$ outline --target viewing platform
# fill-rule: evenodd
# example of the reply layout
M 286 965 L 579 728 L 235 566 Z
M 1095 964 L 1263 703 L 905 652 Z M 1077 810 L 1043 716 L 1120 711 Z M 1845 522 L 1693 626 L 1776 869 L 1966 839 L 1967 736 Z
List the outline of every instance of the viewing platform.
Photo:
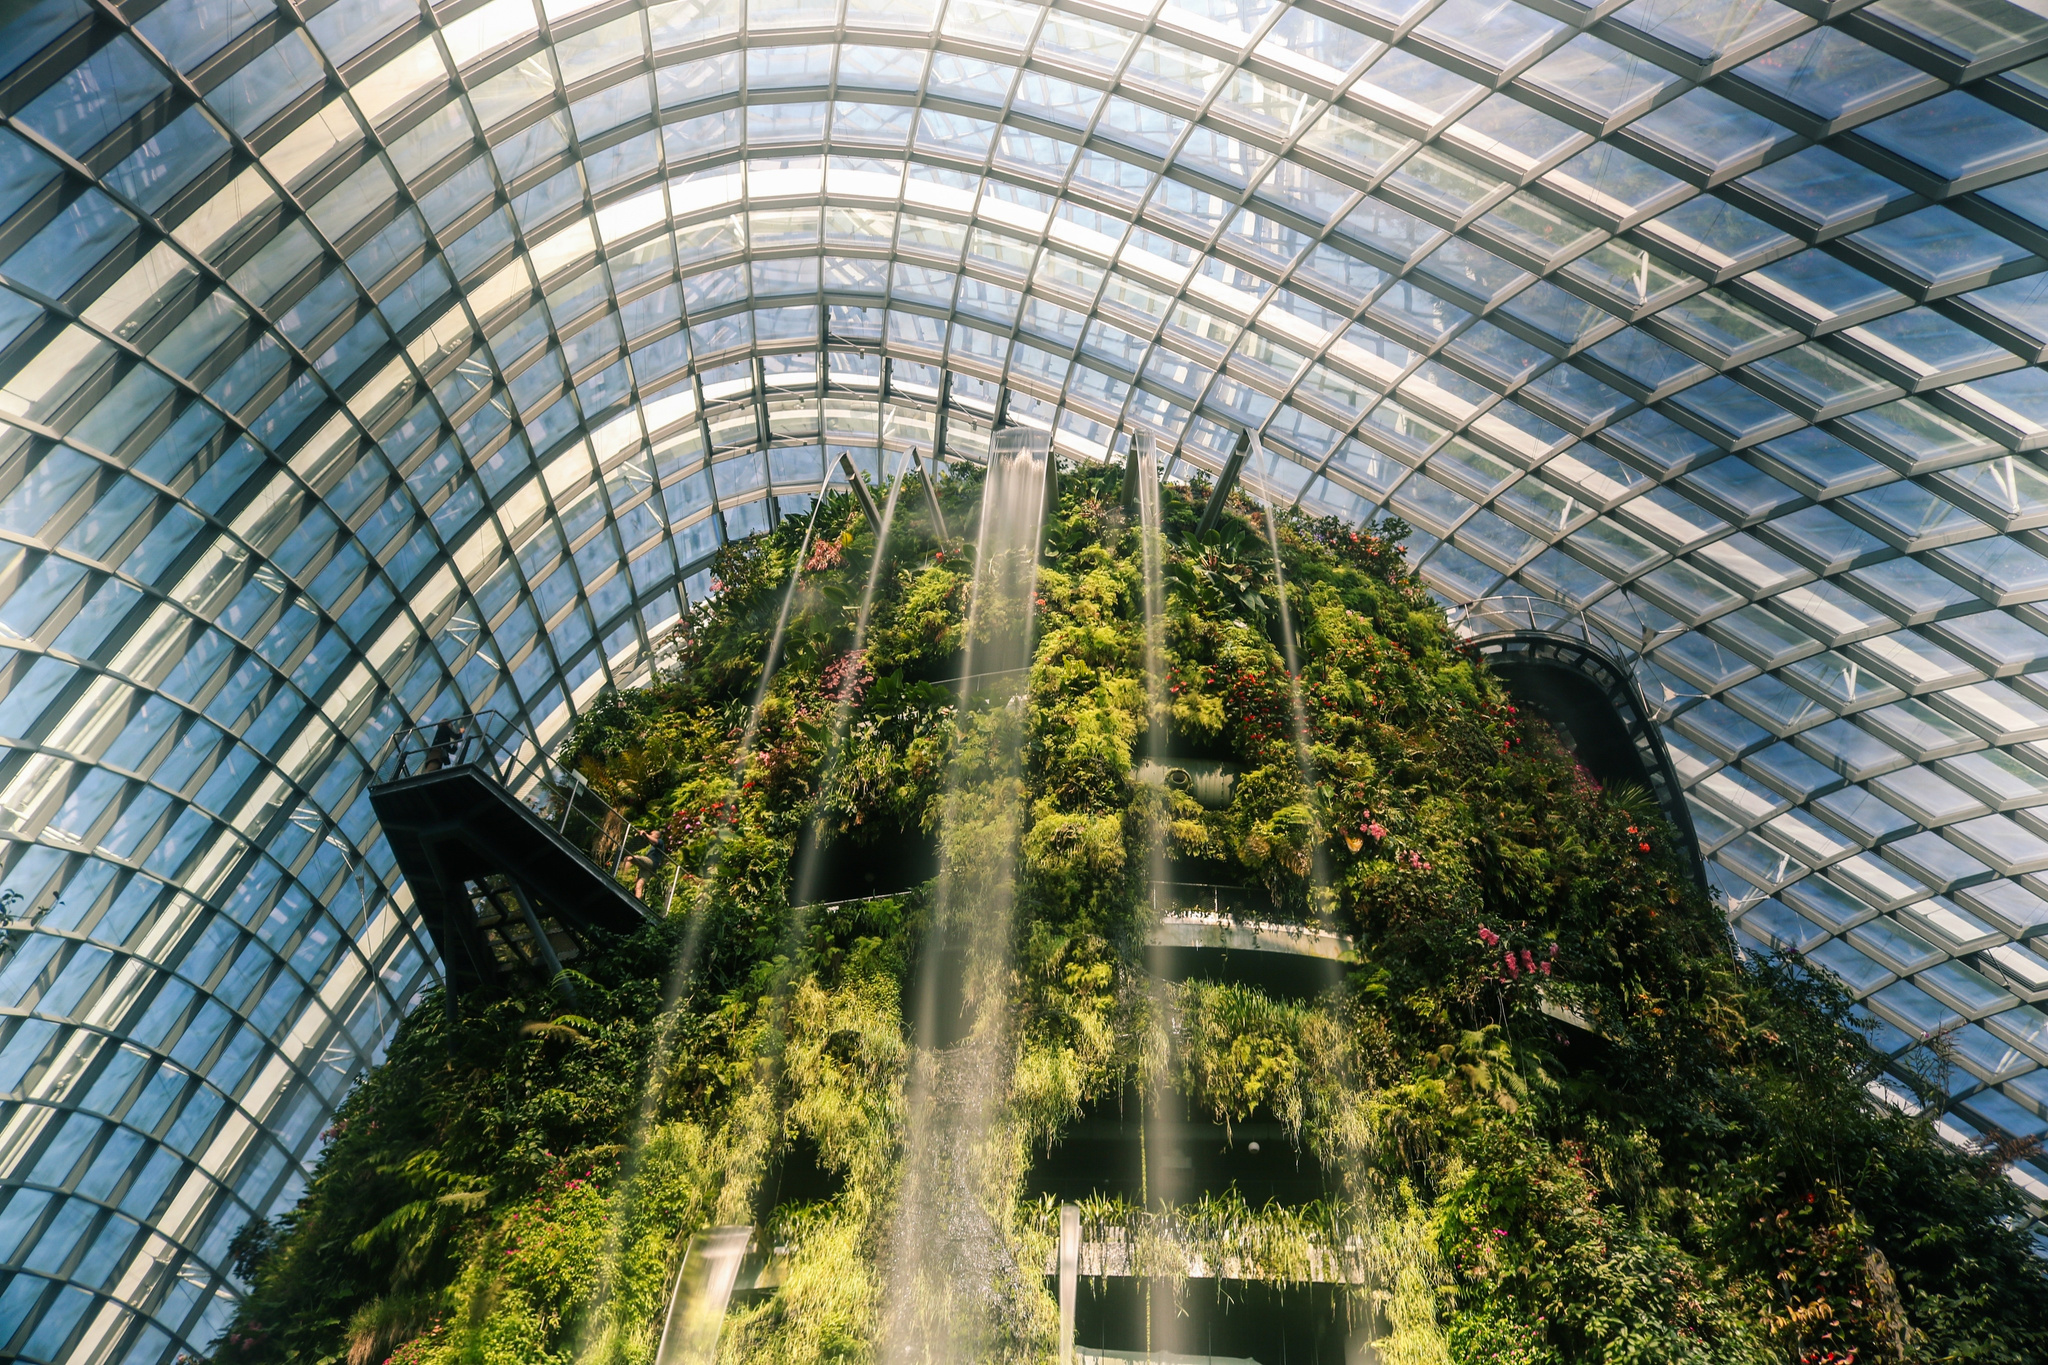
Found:
M 369 789 L 369 798 L 445 967 L 451 1001 L 522 974 L 550 979 L 587 949 L 595 933 L 629 934 L 656 916 L 617 877 L 639 832 L 574 773 L 553 764 L 526 735 L 494 713 L 484 711 L 402 730 L 384 778 Z
M 1147 936 L 1148 947 L 1267 953 L 1340 961 L 1344 950 L 1344 938 L 1336 932 L 1311 926 L 1244 918 L 1225 912 L 1175 909 L 1166 913 Z

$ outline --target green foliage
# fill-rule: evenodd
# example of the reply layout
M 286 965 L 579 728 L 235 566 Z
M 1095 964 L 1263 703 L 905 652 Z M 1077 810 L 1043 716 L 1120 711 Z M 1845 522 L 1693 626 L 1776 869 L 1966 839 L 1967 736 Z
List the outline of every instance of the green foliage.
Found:
M 1180 985 L 1174 1011 L 1183 1035 L 1178 1039 L 1182 1088 L 1209 1108 L 1226 1127 L 1262 1108 L 1281 1118 L 1298 1141 L 1307 1106 L 1307 1070 L 1329 1046 L 1327 1011 L 1273 1001 L 1259 990 L 1241 985 L 1189 981 Z
M 1001 1112 L 982 1156 L 1017 1265 L 1043 1263 L 1054 1211 L 1026 1195 L 1025 1172 L 1087 1106 L 1150 1093 L 1225 1124 L 1277 1119 L 1328 1176 L 1322 1202 L 1252 1209 L 1231 1189 L 1170 1209 L 1091 1203 L 1084 1221 L 1162 1278 L 1227 1264 L 1248 1277 L 1344 1281 L 1387 1329 L 1380 1358 L 1400 1365 L 1818 1361 L 2023 1361 L 2048 1358 L 2048 1278 L 2012 1222 L 2020 1205 L 1995 1153 L 1970 1156 L 1867 1099 L 1878 1060 L 1853 1034 L 1842 992 L 1785 964 L 1741 962 L 1644 792 L 1600 789 L 1457 642 L 1398 552 L 1399 523 L 1363 531 L 1285 513 L 1271 529 L 1243 502 L 1197 544 L 1200 490 L 1164 492 L 1167 704 L 1153 716 L 1145 683 L 1140 545 L 1110 469 L 1065 472 L 1040 574 L 1029 706 L 1020 718 L 957 702 L 973 551 L 930 534 L 920 498 L 904 497 L 884 556 L 851 498 L 827 498 L 808 546 L 797 519 L 721 554 L 718 592 L 682 625 L 648 687 L 603 700 L 580 721 L 562 755 L 640 826 L 668 830 L 676 917 L 585 961 L 573 994 L 509 996 L 451 1017 L 431 998 L 342 1108 L 305 1201 L 277 1227 L 248 1230 L 235 1250 L 255 1286 L 219 1352 L 221 1362 L 650 1361 L 667 1285 L 691 1233 L 715 1222 L 755 1223 L 774 1287 L 732 1307 L 720 1348 L 726 1361 L 873 1362 L 914 1058 L 900 1008 L 937 910 L 930 887 L 871 901 L 791 908 L 791 876 L 805 839 L 858 847 L 885 861 L 941 835 L 955 866 L 1013 867 L 1017 917 L 1001 991 L 1009 1020 Z M 1168 882 L 1243 882 L 1269 918 L 1336 927 L 1349 946 L 1320 999 L 1280 1001 L 1242 984 L 1191 981 L 1161 992 L 1144 971 L 1154 828 Z M 1238 778 L 1220 809 L 1144 786 L 1136 774 L 1155 720 L 1181 745 L 1232 757 Z M 988 1358 L 1048 1358 L 1050 1300 L 1027 1274 Z M 972 528 L 977 489 L 957 476 L 941 492 L 952 527 Z M 778 1199 L 776 1173 L 813 1163 L 823 1189 Z M 1005 778 L 995 756 L 1022 729 L 1022 780 Z M 692 969 L 665 1014 L 662 993 L 686 940 Z M 869 574 L 877 587 L 864 650 L 851 648 Z M 1299 678 L 1284 665 L 1281 603 L 1299 635 Z M 1024 812 L 1015 849 L 997 848 L 1012 810 Z M 648 1086 L 657 1037 L 674 1063 Z M 782 667 L 760 676 L 779 620 Z
M 453 1019 L 432 994 L 403 1025 L 385 1063 L 367 1076 L 342 1105 L 308 1196 L 285 1220 L 273 1246 L 245 1233 L 257 1283 L 218 1359 L 381 1359 L 389 1347 L 438 1323 L 447 1354 L 417 1358 L 455 1360 L 474 1348 L 488 1358 L 513 1317 L 546 1336 L 577 1308 L 573 1280 L 554 1273 L 603 1237 L 608 1215 L 595 1188 L 614 1172 L 632 1113 L 660 985 L 647 969 L 665 953 L 658 934 L 593 959 L 574 981 L 578 1013 L 566 1016 L 552 994 L 513 995 Z M 698 1205 L 705 1173 L 678 1170 L 662 1182 L 670 1204 Z M 660 1215 L 652 1202 L 634 1220 Z M 526 1274 L 535 1255 L 547 1263 Z

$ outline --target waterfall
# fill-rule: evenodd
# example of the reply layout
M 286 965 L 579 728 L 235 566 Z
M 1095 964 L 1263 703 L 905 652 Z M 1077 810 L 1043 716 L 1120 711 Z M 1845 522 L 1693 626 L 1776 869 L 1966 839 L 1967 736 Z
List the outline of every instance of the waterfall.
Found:
M 982 499 L 961 693 L 945 794 L 937 897 L 917 984 L 916 1038 L 906 1096 L 906 1134 L 897 1212 L 888 1238 L 882 1359 L 890 1365 L 965 1365 L 1006 1316 L 1037 1293 L 1038 1267 L 1019 1266 L 1006 1237 L 1014 1182 L 1012 1147 L 997 1129 L 1014 1051 L 1008 981 L 1019 841 L 1026 811 L 1022 773 L 1038 564 L 1053 472 L 1047 434 L 1011 428 L 993 438 Z
M 1147 719 L 1145 773 L 1158 774 L 1147 794 L 1147 889 L 1154 914 L 1160 912 L 1159 889 L 1166 880 L 1172 793 L 1165 781 L 1171 720 L 1165 641 L 1164 549 L 1161 526 L 1161 491 L 1155 444 L 1150 432 L 1140 430 L 1133 435 L 1131 454 L 1132 499 L 1138 512 L 1144 619 L 1143 657 Z M 1143 1205 L 1157 1212 L 1178 1204 L 1190 1195 L 1180 1154 L 1181 1126 L 1175 1119 L 1182 1103 L 1173 1076 L 1169 1026 L 1174 994 L 1162 946 L 1147 949 L 1153 1016 L 1141 1077 L 1144 1111 L 1141 1163 Z M 1146 1341 L 1155 1347 L 1172 1345 L 1151 1340 L 1152 1313 L 1148 1291 Z
M 1135 498 L 1138 507 L 1143 587 L 1143 607 L 1145 623 L 1144 659 L 1147 705 L 1147 739 L 1151 758 L 1162 759 L 1167 745 L 1170 714 L 1165 656 L 1165 619 L 1160 491 L 1155 443 L 1150 432 L 1140 430 L 1133 438 L 1132 457 L 1136 481 Z M 1163 829 L 1156 832 L 1154 880 L 1163 874 L 1164 848 Z
M 716 1204 L 715 1218 L 722 1224 L 735 1224 L 756 1217 L 763 1178 L 787 1119 L 786 1096 L 780 1090 L 781 1055 L 777 1053 L 758 1058 L 755 1084 L 763 1102 L 753 1107 Z M 814 808 L 809 819 L 811 838 L 800 839 L 789 883 L 785 962 L 774 981 L 770 1011 L 779 1022 L 773 1037 L 786 1038 L 786 1009 L 801 975 L 802 952 L 814 887 L 819 875 L 822 815 Z M 909 475 L 907 455 L 878 514 L 864 485 L 850 485 L 874 528 L 875 542 L 846 660 L 857 664 L 865 647 L 878 582 L 886 571 L 891 534 L 902 488 Z M 857 697 L 860 669 L 849 665 L 831 702 L 823 753 L 818 761 L 816 791 L 818 801 L 842 761 L 845 738 Z M 845 467 L 850 481 L 861 477 L 849 460 Z
M 1261 517 L 1272 560 L 1282 651 L 1287 675 L 1292 735 L 1303 798 L 1317 818 L 1311 837 L 1312 914 L 1329 928 L 1334 914 L 1331 877 L 1319 811 L 1315 810 L 1319 780 L 1312 752 L 1308 721 L 1301 685 L 1300 666 L 1286 576 L 1278 534 L 1278 508 L 1272 495 L 1280 486 L 1273 474 L 1273 459 L 1254 435 L 1248 439 L 1268 493 Z
M 577 1352 L 578 1360 L 603 1360 L 614 1354 L 622 1326 L 609 1309 L 624 1249 L 619 1238 L 638 1199 L 638 1160 L 654 1127 L 659 1099 L 666 1088 L 682 1013 L 677 1007 L 687 990 L 702 937 L 703 923 L 718 882 L 723 854 L 731 837 L 729 827 L 719 828 L 690 906 L 683 944 L 669 970 L 647 1071 L 621 1165 L 621 1175 L 599 1272 L 600 1286 Z M 820 487 L 795 556 L 752 702 L 734 753 L 735 779 L 742 773 L 760 729 L 762 715 L 776 675 L 804 564 L 809 556 L 830 475 Z

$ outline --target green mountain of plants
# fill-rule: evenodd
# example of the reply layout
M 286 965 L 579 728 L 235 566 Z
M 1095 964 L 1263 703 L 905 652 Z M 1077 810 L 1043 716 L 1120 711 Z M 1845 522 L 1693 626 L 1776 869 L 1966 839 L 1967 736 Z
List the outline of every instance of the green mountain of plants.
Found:
M 1053 1206 L 1032 1183 L 1081 1115 L 1164 1101 L 1189 1121 L 1276 1124 L 1326 1178 L 1319 1200 L 1255 1205 L 1225 1188 L 1170 1203 L 1105 1194 L 1083 1208 L 1086 1238 L 1125 1247 L 1131 1272 L 1183 1287 L 1192 1270 L 1287 1283 L 1334 1280 L 1382 1363 L 2026 1361 L 2048 1360 L 2048 1283 L 2003 1170 L 2021 1151 L 1959 1152 L 1866 1094 L 1880 1061 L 1852 1028 L 1849 1000 L 1818 971 L 1736 957 L 1721 914 L 1692 883 L 1649 796 L 1598 787 L 1454 637 L 1398 550 L 1398 524 L 1367 532 L 1240 504 L 1198 540 L 1199 489 L 1163 491 L 1166 690 L 1173 742 L 1237 772 L 1226 805 L 1138 780 L 1149 728 L 1141 552 L 1117 470 L 1065 471 L 1046 533 L 1024 731 L 1015 928 L 1001 991 L 1011 1025 L 985 1159 L 996 1235 L 1016 1267 L 978 1347 L 987 1361 L 1054 1360 Z M 932 926 L 948 779 L 979 761 L 976 701 L 959 690 L 974 542 L 935 537 L 920 499 L 904 494 L 884 556 L 856 501 L 844 493 L 721 556 L 718 591 L 682 624 L 653 681 L 586 714 L 561 756 L 640 826 L 662 826 L 674 853 L 646 894 L 668 916 L 633 938 L 597 944 L 561 976 L 459 1003 L 425 998 L 340 1110 L 302 1203 L 235 1244 L 249 1291 L 214 1360 L 339 1365 L 652 1361 L 671 1279 L 690 1235 L 713 1224 L 752 1224 L 776 1255 L 773 1283 L 730 1307 L 719 1352 L 731 1362 L 878 1362 L 914 1053 L 917 970 Z M 1239 885 L 1268 919 L 1334 925 L 1350 945 L 1319 997 L 1294 998 L 1228 979 L 1161 984 L 1147 969 L 1153 830 L 1164 830 L 1168 880 Z M 972 529 L 980 476 L 962 471 L 940 488 L 948 524 Z M 1283 595 L 1299 643 L 1301 748 L 1281 637 Z M 864 650 L 849 651 L 871 569 L 875 588 Z M 813 905 L 791 908 L 798 873 L 819 884 Z

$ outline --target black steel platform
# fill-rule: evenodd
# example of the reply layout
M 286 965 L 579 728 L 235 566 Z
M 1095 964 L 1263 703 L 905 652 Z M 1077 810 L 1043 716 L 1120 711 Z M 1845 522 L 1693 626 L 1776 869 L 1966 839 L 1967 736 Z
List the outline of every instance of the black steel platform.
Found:
M 369 788 L 370 800 L 443 964 L 451 999 L 485 989 L 518 972 L 551 977 L 586 949 L 595 933 L 630 934 L 655 916 L 615 878 L 632 829 L 571 777 L 544 790 L 554 810 L 537 809 L 514 793 L 501 777 L 502 748 L 459 730 L 451 741 L 402 747 L 391 778 Z

